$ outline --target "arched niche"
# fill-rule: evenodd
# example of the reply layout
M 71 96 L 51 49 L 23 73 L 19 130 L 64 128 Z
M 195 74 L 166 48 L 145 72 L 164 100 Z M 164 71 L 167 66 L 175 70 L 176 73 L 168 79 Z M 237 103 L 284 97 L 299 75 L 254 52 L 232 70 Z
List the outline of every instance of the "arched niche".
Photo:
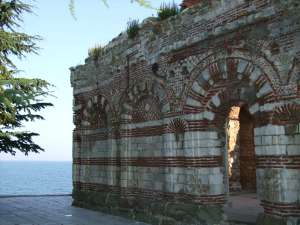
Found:
M 154 120 L 159 120 L 163 118 L 164 113 L 168 113 L 170 110 L 170 106 L 168 98 L 168 94 L 162 85 L 154 81 L 145 81 L 143 82 L 138 82 L 130 86 L 125 92 L 123 96 L 120 101 L 120 120 L 124 123 L 137 123 L 149 121 Z
M 131 85 L 126 91 L 120 101 L 120 112 L 119 116 L 120 120 L 121 136 L 120 143 L 120 157 L 123 159 L 128 159 L 143 164 L 143 159 L 147 160 L 152 157 L 158 156 L 157 152 L 163 148 L 163 136 L 164 126 L 163 121 L 164 115 L 170 111 L 170 107 L 167 93 L 162 85 L 155 81 L 140 81 Z M 146 183 L 147 173 L 143 166 L 121 164 L 121 180 L 123 180 L 122 187 L 133 188 L 147 189 L 147 187 L 142 185 Z M 151 171 L 152 176 L 160 172 L 155 172 L 153 168 Z

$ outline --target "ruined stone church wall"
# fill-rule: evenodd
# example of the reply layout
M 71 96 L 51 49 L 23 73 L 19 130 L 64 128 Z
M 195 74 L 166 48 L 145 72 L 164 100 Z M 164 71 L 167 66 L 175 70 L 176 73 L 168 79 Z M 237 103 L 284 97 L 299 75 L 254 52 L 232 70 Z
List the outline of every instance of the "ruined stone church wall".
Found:
M 179 15 L 164 21 L 149 18 L 142 23 L 138 36 L 130 40 L 124 32 L 107 45 L 99 58 L 88 57 L 85 64 L 71 69 L 71 80 L 74 91 L 74 122 L 76 126 L 73 136 L 73 155 L 74 159 L 73 174 L 75 204 L 113 213 L 126 214 L 134 218 L 154 223 L 161 221 L 180 221 L 188 224 L 203 219 L 212 224 L 223 220 L 221 209 L 227 197 L 227 178 L 224 157 L 226 153 L 226 141 L 225 124 L 231 106 L 246 104 L 254 122 L 257 190 L 266 214 L 281 218 L 297 218 L 300 213 L 300 145 L 299 141 L 300 105 L 299 65 L 300 49 L 300 24 L 296 12 L 299 8 L 297 1 L 282 2 L 274 0 L 237 0 L 233 1 L 205 1 L 198 6 L 184 11 Z

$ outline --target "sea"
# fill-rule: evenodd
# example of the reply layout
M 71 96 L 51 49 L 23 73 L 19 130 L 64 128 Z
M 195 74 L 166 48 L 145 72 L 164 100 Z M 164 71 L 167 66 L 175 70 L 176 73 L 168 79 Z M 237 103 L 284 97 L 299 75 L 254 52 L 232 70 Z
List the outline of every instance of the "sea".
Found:
M 71 194 L 72 190 L 72 162 L 53 162 L 31 161 L 0 161 L 0 196 L 16 196 L 39 195 L 60 195 Z

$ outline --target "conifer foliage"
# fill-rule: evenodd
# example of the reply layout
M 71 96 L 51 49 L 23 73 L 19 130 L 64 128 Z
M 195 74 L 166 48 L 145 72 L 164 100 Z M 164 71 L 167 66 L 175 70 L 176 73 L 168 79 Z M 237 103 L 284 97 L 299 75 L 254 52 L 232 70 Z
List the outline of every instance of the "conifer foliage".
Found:
M 31 6 L 18 0 L 0 0 L 0 152 L 9 153 L 13 155 L 19 150 L 26 155 L 31 152 L 37 153 L 44 150 L 33 141 L 33 137 L 40 135 L 29 131 L 24 131 L 24 122 L 45 119 L 37 112 L 53 104 L 42 101 L 45 97 L 50 94 L 49 89 L 50 85 L 47 81 L 39 79 L 34 79 L 22 78 L 18 76 L 18 70 L 13 61 L 16 57 L 22 59 L 28 53 L 36 53 L 37 49 L 36 42 L 40 38 L 37 36 L 31 36 L 17 31 L 22 21 L 22 13 L 31 13 Z

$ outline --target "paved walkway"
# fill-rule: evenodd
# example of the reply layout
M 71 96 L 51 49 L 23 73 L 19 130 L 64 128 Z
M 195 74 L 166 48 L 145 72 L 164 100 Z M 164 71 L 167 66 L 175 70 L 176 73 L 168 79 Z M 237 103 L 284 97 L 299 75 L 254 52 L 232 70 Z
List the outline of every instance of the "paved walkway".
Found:
M 77 208 L 71 206 L 72 198 L 69 196 L 43 196 L 41 197 L 18 197 L 0 198 L 0 225 L 146 225 L 146 224 L 129 220 L 122 218 L 88 210 Z
M 255 224 L 257 218 L 260 213 L 263 213 L 263 209 L 261 205 L 260 207 L 260 202 L 257 198 L 256 193 L 245 193 L 241 194 L 238 194 L 230 196 L 227 204 L 224 209 L 225 212 L 227 216 L 230 221 L 247 223 L 248 224 Z
M 0 225 L 147 225 L 144 223 L 138 222 L 89 210 L 73 207 L 71 206 L 72 200 L 71 196 L 42 196 L 40 197 L 0 197 Z M 231 196 L 228 204 L 225 208 L 225 211 L 229 220 L 237 222 L 245 222 L 251 224 L 255 224 L 256 218 L 263 210 L 256 198 L 255 194 L 244 194 L 241 196 Z

